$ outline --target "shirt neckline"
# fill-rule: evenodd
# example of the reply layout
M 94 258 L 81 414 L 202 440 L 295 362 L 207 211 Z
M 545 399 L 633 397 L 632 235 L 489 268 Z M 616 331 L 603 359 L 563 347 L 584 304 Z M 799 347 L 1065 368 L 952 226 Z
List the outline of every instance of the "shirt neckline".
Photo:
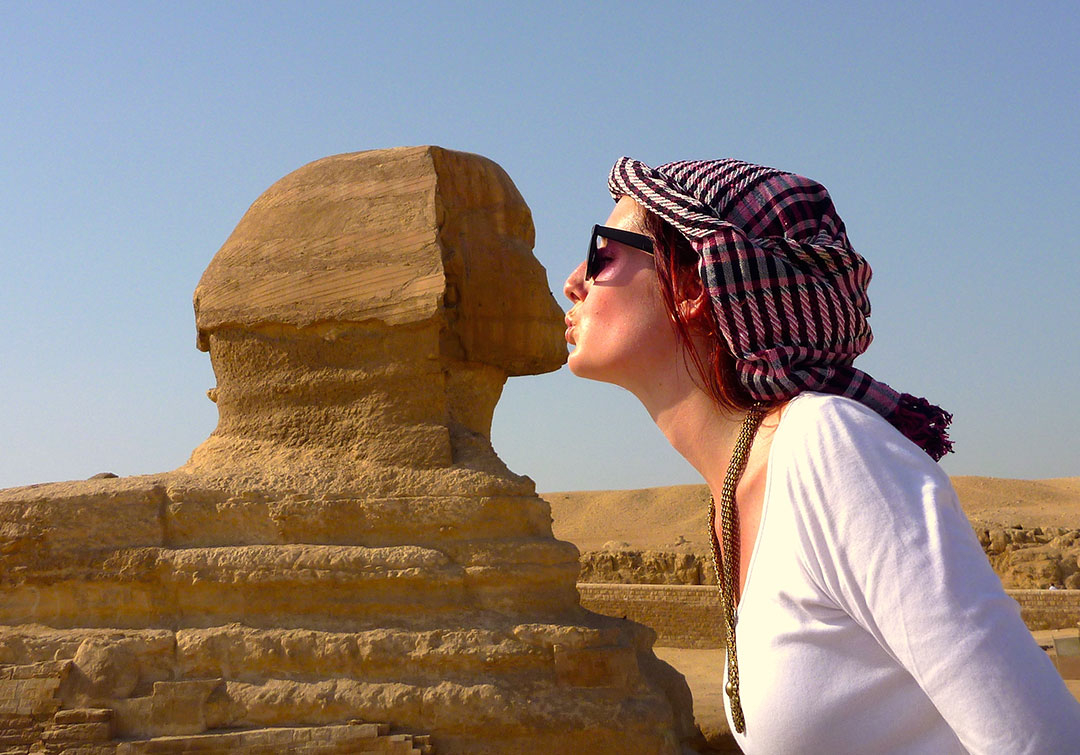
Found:
M 774 458 L 782 430 L 794 404 L 811 392 L 802 392 L 789 400 L 781 410 L 780 416 L 769 451 L 766 470 L 765 488 L 763 495 L 762 506 L 753 548 L 742 592 L 736 607 L 736 612 L 744 605 L 750 590 L 757 560 L 761 549 L 761 543 L 765 532 L 774 476 Z

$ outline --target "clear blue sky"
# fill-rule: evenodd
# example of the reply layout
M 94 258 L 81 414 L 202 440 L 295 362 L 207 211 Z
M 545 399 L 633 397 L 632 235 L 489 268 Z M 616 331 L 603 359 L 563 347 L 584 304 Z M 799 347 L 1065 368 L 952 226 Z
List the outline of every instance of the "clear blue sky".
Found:
M 872 262 L 875 344 L 856 364 L 899 389 L 926 396 L 954 412 L 957 453 L 944 463 L 950 473 L 1032 478 L 1079 475 L 1080 275 L 1080 16 L 1074 3 L 329 3 L 94 3 L 3 2 L 0 18 L 0 487 L 85 477 L 104 470 L 127 475 L 175 469 L 214 428 L 217 413 L 204 394 L 214 382 L 207 355 L 196 350 L 191 295 L 202 271 L 253 200 L 275 180 L 314 159 L 339 152 L 431 143 L 486 155 L 505 167 L 534 212 L 539 257 L 555 289 L 583 255 L 589 228 L 611 210 L 604 182 L 611 163 L 624 153 L 654 164 L 674 159 L 733 156 L 809 175 L 829 187 L 855 247 Z M 495 418 L 493 444 L 513 470 L 533 476 L 540 490 L 640 487 L 698 481 L 628 393 L 575 379 L 564 369 L 555 374 L 509 380 Z

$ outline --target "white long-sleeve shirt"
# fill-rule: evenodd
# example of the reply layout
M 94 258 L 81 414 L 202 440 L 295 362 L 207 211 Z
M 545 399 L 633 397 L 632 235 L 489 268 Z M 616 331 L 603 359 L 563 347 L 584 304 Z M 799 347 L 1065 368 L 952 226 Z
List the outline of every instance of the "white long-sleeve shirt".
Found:
M 760 527 L 738 611 L 737 646 L 746 735 L 735 735 L 746 753 L 861 753 L 995 753 L 1080 753 L 1080 707 L 1020 619 L 1018 605 L 1004 593 L 961 509 L 947 476 L 927 455 L 873 411 L 850 399 L 806 392 L 789 402 L 773 439 Z

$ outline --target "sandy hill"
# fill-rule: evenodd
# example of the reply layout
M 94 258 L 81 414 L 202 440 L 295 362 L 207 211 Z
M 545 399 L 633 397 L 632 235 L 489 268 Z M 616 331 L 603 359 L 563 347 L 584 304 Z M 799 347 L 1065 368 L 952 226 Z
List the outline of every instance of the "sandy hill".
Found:
M 543 497 L 551 504 L 555 537 L 573 542 L 583 551 L 600 550 L 606 545 L 638 549 L 673 549 L 681 546 L 701 552 L 707 551 L 707 512 L 708 490 L 703 484 L 629 490 L 544 493 Z M 951 478 L 964 509 L 975 526 L 991 528 L 1019 525 L 1029 529 L 1037 526 L 1080 528 L 1080 477 L 1034 480 L 1023 480 L 967 476 Z

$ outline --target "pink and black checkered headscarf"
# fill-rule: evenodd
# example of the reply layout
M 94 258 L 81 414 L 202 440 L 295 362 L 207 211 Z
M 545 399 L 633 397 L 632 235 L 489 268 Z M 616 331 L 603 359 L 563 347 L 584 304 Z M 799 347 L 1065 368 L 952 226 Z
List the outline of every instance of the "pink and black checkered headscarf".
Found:
M 608 181 L 614 199 L 627 195 L 683 233 L 699 256 L 699 274 L 709 293 L 740 381 L 755 399 L 770 401 L 790 398 L 807 389 L 850 397 L 874 409 L 937 461 L 953 448 L 946 431 L 952 416 L 921 398 L 899 393 L 852 366 L 854 358 L 865 351 L 872 339 L 866 290 L 872 273 L 866 261 L 852 249 L 826 189 L 808 178 L 732 159 L 672 162 L 654 168 L 624 156 L 614 164 Z

